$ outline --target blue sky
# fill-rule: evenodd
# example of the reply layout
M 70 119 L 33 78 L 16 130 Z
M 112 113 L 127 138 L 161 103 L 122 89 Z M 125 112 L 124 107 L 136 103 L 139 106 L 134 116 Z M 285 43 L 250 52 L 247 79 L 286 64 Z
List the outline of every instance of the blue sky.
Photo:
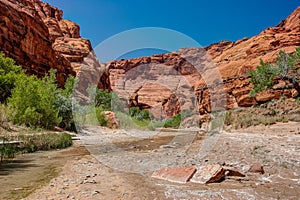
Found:
M 63 10 L 65 19 L 69 19 L 79 24 L 81 28 L 81 36 L 90 39 L 94 47 L 106 39 L 123 31 L 135 28 L 146 27 L 160 27 L 167 28 L 178 31 L 192 38 L 203 46 L 223 40 L 229 40 L 234 41 L 246 37 L 250 37 L 258 34 L 267 27 L 277 25 L 281 20 L 285 18 L 300 5 L 299 0 L 234 0 L 184 0 L 180 1 L 175 0 L 171 1 L 167 0 L 101 0 L 44 0 L 47 2 Z

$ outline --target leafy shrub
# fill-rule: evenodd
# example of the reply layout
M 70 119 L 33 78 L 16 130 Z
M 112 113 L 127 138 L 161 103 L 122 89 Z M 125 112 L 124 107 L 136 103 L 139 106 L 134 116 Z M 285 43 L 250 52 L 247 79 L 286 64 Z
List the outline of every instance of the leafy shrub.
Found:
M 251 77 L 251 82 L 254 86 L 250 93 L 251 96 L 255 96 L 259 92 L 265 89 L 271 89 L 275 83 L 274 78 L 278 78 L 284 81 L 283 90 L 289 88 L 288 83 L 291 83 L 298 93 L 298 97 L 300 94 L 300 85 L 299 87 L 300 79 L 299 81 L 300 70 L 299 66 L 300 62 L 300 47 L 298 47 L 294 53 L 290 55 L 283 51 L 280 51 L 274 64 L 266 63 L 261 60 L 260 64 L 255 71 L 250 71 L 249 74 Z
M 228 126 L 233 124 L 234 123 L 234 119 L 232 113 L 230 112 L 226 112 L 225 115 L 225 122 L 224 120 L 225 125 L 227 125 Z
M 117 94 L 118 93 L 112 92 L 111 93 L 111 111 L 116 112 L 125 112 L 124 107 L 125 109 L 125 105 L 124 104 Z
M 108 122 L 103 112 L 103 109 L 100 107 L 96 107 L 96 116 L 100 126 L 107 126 Z
M 51 128 L 61 122 L 61 118 L 58 117 L 58 109 L 54 106 L 56 101 L 57 95 L 57 88 L 55 84 L 55 73 L 52 69 L 49 76 L 45 76 L 42 80 L 39 79 L 35 76 L 30 76 L 22 75 L 18 76 L 16 80 L 15 87 L 12 91 L 12 95 L 9 99 L 9 104 L 15 112 L 12 118 L 13 122 L 17 124 L 24 124 L 31 127 L 38 127 Z
M 0 104 L 0 131 L 1 133 L 1 128 L 8 130 L 9 130 L 9 113 L 11 112 L 8 106 L 4 105 L 5 104 Z
M 140 112 L 140 111 L 139 107 L 131 107 L 131 109 L 130 107 L 128 111 L 130 116 L 133 117 L 138 113 Z
M 166 128 L 179 128 L 179 127 L 181 123 L 181 114 L 177 114 L 175 115 L 171 118 L 170 119 L 166 119 L 164 126 Z
M 15 65 L 14 59 L 6 58 L 3 53 L 0 52 L 0 103 L 4 103 L 5 102 L 7 98 L 11 96 L 11 92 L 14 87 L 15 83 L 14 85 L 16 79 L 20 74 L 23 75 L 24 73 L 21 67 Z
M 64 133 L 59 134 L 53 133 L 49 133 L 45 134 L 24 135 L 20 135 L 16 137 L 6 136 L 8 137 L 1 137 L 1 139 L 5 143 L 1 145 L 0 152 L 1 162 L 5 159 L 14 157 L 16 153 L 20 152 L 31 153 L 37 151 L 47 150 L 58 149 L 62 149 L 68 147 L 72 145 L 72 138 L 70 134 Z M 17 140 L 21 142 L 20 143 L 19 145 L 13 144 L 9 144 L 8 142 L 13 140 Z
M 72 136 L 66 133 L 59 134 L 53 133 L 49 133 L 47 134 L 33 135 L 27 136 L 29 135 L 25 135 L 21 137 L 20 138 L 22 142 L 19 148 L 20 148 L 21 151 L 29 153 L 37 151 L 47 150 L 56 149 L 62 149 L 68 147 L 72 145 Z
M 13 123 L 20 124 L 24 124 L 31 127 L 36 127 L 51 128 L 55 125 L 58 125 L 62 128 L 73 131 L 75 130 L 75 126 L 72 111 L 71 95 L 76 82 L 75 77 L 69 77 L 65 84 L 65 89 L 58 89 L 56 83 L 55 70 L 50 70 L 49 76 L 46 76 L 41 80 L 34 76 L 26 76 L 21 68 L 21 67 L 15 65 L 13 60 L 9 58 L 5 58 L 1 52 L 0 54 L 0 103 L 6 103 L 7 100 L 10 108 L 11 107 L 12 112 L 10 113 L 10 117 Z M 4 118 L 3 114 L 7 115 L 6 111 L 1 113 L 0 118 Z M 7 116 L 5 116 L 5 117 L 7 121 Z
M 63 128 L 70 131 L 76 131 L 76 130 L 72 109 L 72 98 L 71 96 L 74 88 L 76 84 L 76 80 L 75 77 L 69 76 L 65 84 L 65 86 L 64 90 L 59 91 L 56 91 L 56 98 L 54 104 L 55 108 L 58 110 L 58 117 L 61 118 L 61 122 L 59 123 L 59 127 Z
M 277 72 L 275 71 L 273 67 L 270 63 L 266 63 L 261 60 L 259 67 L 258 65 L 256 71 L 250 71 L 249 74 L 251 77 L 251 82 L 254 86 L 253 90 L 251 90 L 250 95 L 251 96 L 253 97 L 257 93 L 263 90 L 267 87 L 271 87 L 274 84 L 273 81 L 275 77 Z
M 126 113 L 122 112 L 116 112 L 116 115 L 119 120 L 120 124 L 121 129 L 122 128 L 129 129 L 135 129 L 139 127 L 134 123 L 134 122 L 131 116 Z
M 1 138 L 1 139 L 3 143 L 2 145 L 1 143 L 0 154 L 0 162 L 1 162 L 6 158 L 13 158 L 16 152 L 16 148 L 15 145 L 7 143 L 9 141 L 8 138 L 4 137 Z
M 109 92 L 105 90 L 97 89 L 96 88 L 95 102 L 95 106 L 98 107 L 102 107 L 103 110 L 111 111 L 112 110 L 111 106 L 112 102 L 112 92 Z
M 139 121 L 147 120 L 151 120 L 151 115 L 149 111 L 147 110 L 140 110 L 140 108 L 138 107 L 131 107 L 128 112 L 129 112 L 129 115 Z

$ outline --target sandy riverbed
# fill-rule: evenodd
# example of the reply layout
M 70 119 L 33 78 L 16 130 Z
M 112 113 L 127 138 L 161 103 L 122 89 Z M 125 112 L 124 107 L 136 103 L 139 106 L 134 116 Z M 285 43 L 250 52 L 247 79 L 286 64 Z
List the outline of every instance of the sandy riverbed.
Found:
M 243 130 L 228 132 L 208 137 L 201 133 L 197 134 L 185 132 L 152 132 L 117 130 L 111 130 L 98 127 L 89 127 L 85 130 L 86 134 L 81 136 L 81 140 L 79 145 L 72 147 L 84 152 L 82 145 L 92 154 L 84 153 L 63 158 L 63 162 L 56 166 L 62 166 L 59 175 L 27 197 L 26 199 L 129 199 L 243 199 L 297 199 L 300 195 L 300 135 L 299 131 L 300 123 L 288 123 L 274 125 L 270 127 L 255 127 Z M 152 171 L 160 168 L 187 165 L 194 165 L 199 166 L 212 163 L 219 163 L 234 167 L 247 175 L 245 180 L 237 180 L 227 179 L 220 183 L 202 185 L 193 183 L 177 184 L 151 178 Z M 246 172 L 250 165 L 258 161 L 264 166 L 265 174 L 250 174 Z M 5 187 L 17 190 L 23 186 L 14 186 L 12 181 Z M 13 178 L 13 173 L 6 175 L 2 175 L 2 178 Z M 66 155 L 68 150 L 64 150 L 60 155 Z

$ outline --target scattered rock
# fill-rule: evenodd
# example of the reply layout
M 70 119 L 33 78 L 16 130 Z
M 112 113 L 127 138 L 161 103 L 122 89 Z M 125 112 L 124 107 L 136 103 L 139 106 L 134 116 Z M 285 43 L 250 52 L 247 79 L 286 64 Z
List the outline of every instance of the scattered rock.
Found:
M 246 177 L 244 176 L 246 175 L 240 172 L 234 168 L 224 167 L 225 171 L 226 169 L 225 175 L 228 176 L 242 177 Z
M 97 191 L 93 191 L 92 190 L 91 195 L 95 195 L 100 193 L 100 192 L 96 190 Z
M 196 168 L 193 166 L 179 166 L 181 167 L 168 168 L 162 169 L 154 172 L 152 175 L 153 178 L 156 178 L 169 181 L 171 182 L 182 183 L 187 183 L 190 179 L 195 173 L 196 172 Z
M 251 165 L 248 171 L 249 172 L 253 173 L 257 173 L 264 174 L 264 170 L 262 165 L 259 163 L 255 163 Z
M 217 164 L 210 164 L 212 165 L 207 165 L 199 167 L 197 170 L 197 171 L 191 179 L 190 181 L 195 183 L 199 183 L 204 184 L 216 182 L 220 180 L 225 177 L 225 173 L 226 171 L 221 165 Z
M 175 146 L 173 145 L 161 145 L 160 148 L 165 148 L 166 149 L 171 148 L 175 148 Z
M 120 128 L 119 127 L 119 121 L 115 113 L 111 111 L 105 111 L 103 112 L 105 116 L 105 117 L 108 122 L 107 127 L 114 129 Z

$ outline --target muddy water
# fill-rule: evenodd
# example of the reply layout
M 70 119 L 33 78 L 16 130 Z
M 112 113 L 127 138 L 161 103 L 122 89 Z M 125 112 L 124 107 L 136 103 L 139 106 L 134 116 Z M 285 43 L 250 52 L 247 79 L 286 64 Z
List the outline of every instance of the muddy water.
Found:
M 64 150 L 56 151 L 39 152 L 30 154 L 19 155 L 14 159 L 6 163 L 3 163 L 0 167 L 0 199 L 6 200 L 15 199 L 20 199 L 25 197 L 39 188 L 49 183 L 51 179 L 58 175 L 61 170 L 63 166 L 67 161 L 72 160 L 80 156 L 88 154 L 85 148 L 74 143 L 74 146 Z

